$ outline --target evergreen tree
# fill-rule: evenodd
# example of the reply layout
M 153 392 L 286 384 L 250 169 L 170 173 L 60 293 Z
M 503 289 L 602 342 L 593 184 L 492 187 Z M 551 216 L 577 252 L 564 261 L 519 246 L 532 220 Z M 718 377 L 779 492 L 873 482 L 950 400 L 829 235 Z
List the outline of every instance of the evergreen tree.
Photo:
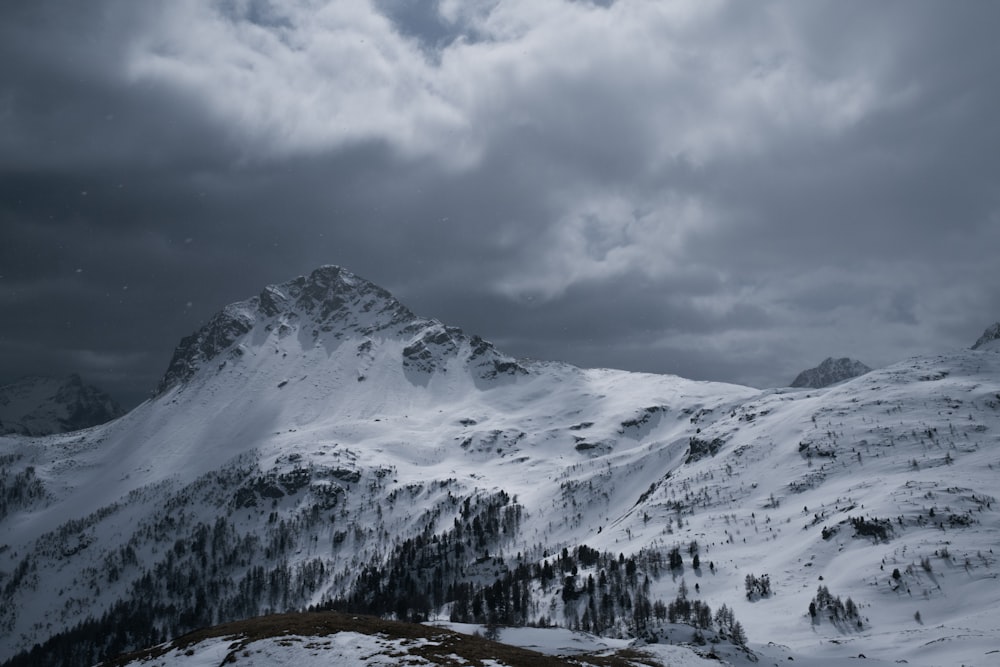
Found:
M 742 625 L 739 621 L 735 621 L 730 629 L 730 637 L 734 644 L 745 647 L 747 642 L 747 637 Z

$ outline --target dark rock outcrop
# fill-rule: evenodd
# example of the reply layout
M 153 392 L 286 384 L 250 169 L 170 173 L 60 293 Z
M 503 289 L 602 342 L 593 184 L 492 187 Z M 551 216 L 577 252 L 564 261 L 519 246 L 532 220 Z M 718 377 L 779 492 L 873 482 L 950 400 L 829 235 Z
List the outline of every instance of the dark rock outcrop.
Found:
M 822 388 L 871 372 L 871 368 L 859 361 L 848 358 L 835 359 L 831 357 L 826 359 L 817 367 L 803 371 L 796 377 L 790 386 L 798 388 Z
M 1000 322 L 997 322 L 986 329 L 982 335 L 971 348 L 972 350 L 991 349 L 1000 349 Z

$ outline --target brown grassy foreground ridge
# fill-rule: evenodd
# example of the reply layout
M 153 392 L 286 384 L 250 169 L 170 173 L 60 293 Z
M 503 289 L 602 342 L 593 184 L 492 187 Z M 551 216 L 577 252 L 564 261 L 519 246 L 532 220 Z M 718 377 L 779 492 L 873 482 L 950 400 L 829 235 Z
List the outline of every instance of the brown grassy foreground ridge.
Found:
M 121 667 L 161 656 L 175 649 L 183 650 L 208 639 L 224 637 L 233 639 L 225 663 L 238 665 L 241 653 L 253 642 L 269 638 L 288 637 L 290 642 L 348 632 L 407 640 L 430 640 L 428 644 L 414 642 L 413 646 L 404 646 L 405 653 L 391 656 L 406 664 L 404 659 L 410 656 L 423 658 L 433 664 L 452 667 L 465 664 L 482 666 L 484 660 L 493 660 L 512 667 L 557 667 L 570 665 L 578 667 L 634 667 L 642 665 L 658 667 L 661 663 L 635 650 L 618 651 L 613 655 L 576 655 L 571 657 L 553 656 L 433 626 L 387 620 L 371 616 L 325 611 L 269 615 L 200 629 L 158 646 L 120 656 L 104 663 L 101 667 Z

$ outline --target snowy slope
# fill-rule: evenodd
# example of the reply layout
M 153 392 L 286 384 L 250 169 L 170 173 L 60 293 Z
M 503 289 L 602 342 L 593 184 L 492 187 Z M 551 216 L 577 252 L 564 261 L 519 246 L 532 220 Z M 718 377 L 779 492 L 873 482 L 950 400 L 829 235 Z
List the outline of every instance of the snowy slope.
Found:
M 74 374 L 66 378 L 36 377 L 24 377 L 8 385 L 0 386 L 0 434 L 14 434 L 38 436 L 77 430 L 104 423 L 124 414 L 119 406 L 104 392 L 92 386 L 86 385 L 79 376 Z
M 665 636 L 665 626 L 633 620 L 641 601 L 673 601 L 683 580 L 692 598 L 733 609 L 756 651 L 768 654 L 770 641 L 799 658 L 839 659 L 857 655 L 926 665 L 989 664 L 1000 633 L 992 610 L 999 602 L 996 501 L 1000 404 L 1000 354 L 970 350 L 908 361 L 826 389 L 775 392 L 661 376 L 510 359 L 481 339 L 411 313 L 382 289 L 337 267 L 326 267 L 232 306 L 179 346 L 155 398 L 113 423 L 84 432 L 37 439 L 0 438 L 3 490 L 0 583 L 7 603 L 0 611 L 0 660 L 67 631 L 107 637 L 91 656 L 138 648 L 202 625 L 313 605 L 374 609 L 412 617 L 457 615 L 464 590 L 481 602 L 513 581 L 524 605 L 503 611 L 524 621 L 590 627 L 600 611 L 606 636 Z M 858 604 L 862 625 L 808 614 L 818 584 Z M 744 589 L 746 575 L 770 575 L 772 595 L 748 601 Z M 666 553 L 682 546 L 683 565 L 667 568 Z M 693 568 L 690 542 L 697 541 L 701 565 Z M 555 567 L 555 581 L 541 577 L 542 564 Z M 587 559 L 581 545 L 607 556 Z M 587 577 L 611 582 L 586 589 Z
M 999 535 L 995 511 L 998 463 L 997 418 L 1000 413 L 1000 367 L 996 355 L 959 352 L 938 357 L 914 359 L 810 395 L 775 393 L 761 396 L 706 431 L 730 439 L 728 449 L 713 460 L 686 469 L 651 502 L 665 504 L 678 487 L 698 485 L 701 497 L 720 499 L 703 508 L 692 507 L 684 533 L 712 540 L 707 556 L 724 565 L 727 574 L 715 577 L 709 598 L 727 592 L 721 581 L 727 579 L 734 594 L 747 573 L 769 573 L 776 592 L 771 598 L 731 602 L 751 637 L 765 638 L 819 655 L 864 654 L 910 660 L 914 664 L 991 664 L 988 652 L 996 649 L 1000 626 L 991 610 L 1000 592 L 994 549 Z M 808 605 L 821 581 L 834 594 L 853 597 L 865 622 L 863 628 L 808 619 Z M 884 534 L 867 535 L 851 523 L 850 518 L 885 522 Z M 720 479 L 719 467 L 734 474 Z

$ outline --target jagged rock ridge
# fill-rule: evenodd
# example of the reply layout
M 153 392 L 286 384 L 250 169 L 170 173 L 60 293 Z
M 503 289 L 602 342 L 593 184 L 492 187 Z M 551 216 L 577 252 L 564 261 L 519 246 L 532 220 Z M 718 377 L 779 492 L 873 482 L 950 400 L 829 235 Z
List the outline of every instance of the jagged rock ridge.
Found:
M 818 366 L 801 372 L 792 383 L 791 387 L 802 388 L 822 388 L 871 372 L 871 368 L 859 361 L 848 358 L 835 359 L 831 357 L 826 359 Z
M 986 329 L 982 335 L 971 348 L 972 350 L 989 349 L 1000 349 L 1000 322 L 997 322 Z
M 0 434 L 14 434 L 37 436 L 73 431 L 105 423 L 124 414 L 122 409 L 106 392 L 85 383 L 79 375 L 73 374 L 65 378 L 31 376 L 22 378 L 0 388 Z

